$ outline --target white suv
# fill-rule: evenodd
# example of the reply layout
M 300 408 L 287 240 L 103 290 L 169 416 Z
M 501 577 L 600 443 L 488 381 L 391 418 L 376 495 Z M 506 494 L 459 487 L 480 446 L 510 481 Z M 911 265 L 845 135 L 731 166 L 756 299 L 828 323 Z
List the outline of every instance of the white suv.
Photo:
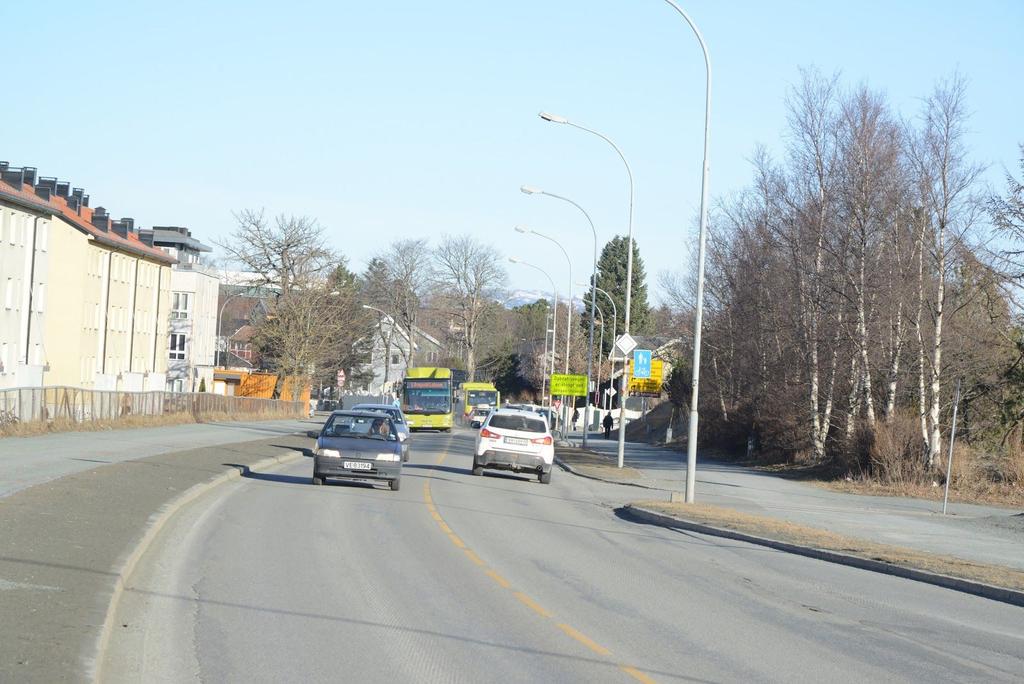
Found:
M 531 411 L 503 408 L 491 413 L 477 435 L 474 455 L 473 474 L 479 476 L 486 469 L 536 472 L 541 483 L 550 483 L 554 453 L 553 438 L 543 417 Z

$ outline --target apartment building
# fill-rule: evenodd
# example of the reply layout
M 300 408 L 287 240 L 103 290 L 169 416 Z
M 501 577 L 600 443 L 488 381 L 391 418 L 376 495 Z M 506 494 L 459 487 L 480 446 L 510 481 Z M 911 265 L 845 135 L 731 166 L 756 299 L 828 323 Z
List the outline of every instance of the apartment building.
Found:
M 170 302 L 170 272 L 174 257 L 140 240 L 132 218 L 113 219 L 103 207 L 91 208 L 85 191 L 55 178 L 37 177 L 34 167 L 18 168 L 0 161 L 0 204 L 10 225 L 18 225 L 16 239 L 22 266 L 15 270 L 18 254 L 9 255 L 0 262 L 0 288 L 12 281 L 12 291 L 20 294 L 17 314 L 7 314 L 25 335 L 19 333 L 17 353 L 22 360 L 11 378 L 0 377 L 5 386 L 61 385 L 134 391 L 164 389 L 167 364 L 167 325 Z M 3 334 L 8 336 L 8 325 L 4 319 Z M 10 247 L 10 228 L 4 232 Z M 8 355 L 14 358 L 9 340 Z
M 187 228 L 174 226 L 155 226 L 149 230 L 139 230 L 139 236 L 142 241 L 160 249 L 177 260 L 171 271 L 171 299 L 168 328 L 168 353 L 166 389 L 178 392 L 213 391 L 214 383 L 213 373 L 216 360 L 219 275 L 216 270 L 201 263 L 202 253 L 212 252 L 211 248 L 195 239 Z
M 48 205 L 34 197 L 4 192 L 7 181 L 19 183 L 25 178 L 34 179 L 36 169 L 10 169 L 6 163 L 0 161 L 0 388 L 41 385 L 45 366 L 43 318 L 46 306 L 46 286 L 49 267 L 49 234 L 53 211 Z

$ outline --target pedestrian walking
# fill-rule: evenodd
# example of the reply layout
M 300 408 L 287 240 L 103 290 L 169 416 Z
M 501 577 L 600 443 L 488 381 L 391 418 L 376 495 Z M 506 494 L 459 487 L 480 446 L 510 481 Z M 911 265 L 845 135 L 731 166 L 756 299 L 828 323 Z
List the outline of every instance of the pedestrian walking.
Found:
M 613 425 L 613 419 L 610 410 L 605 416 L 602 422 L 604 429 L 604 439 L 610 439 L 611 433 L 611 429 Z
M 573 431 L 576 431 L 580 415 L 578 408 L 575 408 L 572 417 L 572 425 Z

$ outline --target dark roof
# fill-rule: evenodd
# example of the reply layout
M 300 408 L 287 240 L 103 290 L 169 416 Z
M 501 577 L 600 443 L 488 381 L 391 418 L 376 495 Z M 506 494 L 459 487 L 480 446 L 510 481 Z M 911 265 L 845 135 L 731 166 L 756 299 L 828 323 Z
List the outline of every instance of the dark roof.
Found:
M 107 230 L 103 230 L 92 223 L 94 217 L 101 221 L 104 214 L 96 214 L 91 207 L 81 206 L 76 210 L 71 208 L 65 198 L 59 195 L 52 195 L 45 200 L 37 195 L 31 185 L 18 188 L 0 179 L 0 198 L 19 205 L 53 216 L 57 216 L 77 229 L 89 235 L 97 241 L 108 246 L 169 264 L 177 263 L 177 260 L 158 248 L 148 246 L 141 241 L 136 233 L 129 231 L 127 237 L 123 237 L 111 231 L 110 218 L 106 218 Z

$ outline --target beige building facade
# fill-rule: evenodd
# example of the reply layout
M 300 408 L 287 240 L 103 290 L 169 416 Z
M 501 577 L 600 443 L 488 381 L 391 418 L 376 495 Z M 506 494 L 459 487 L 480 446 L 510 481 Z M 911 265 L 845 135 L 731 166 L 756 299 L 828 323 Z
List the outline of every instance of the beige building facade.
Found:
M 113 220 L 102 207 L 91 209 L 85 193 L 53 178 L 35 178 L 34 173 L 19 178 L 8 171 L 0 182 L 0 202 L 35 201 L 39 213 L 50 212 L 44 231 L 45 258 L 34 289 L 36 301 L 44 301 L 43 311 L 35 322 L 37 333 L 41 330 L 40 353 L 41 379 L 33 384 L 133 391 L 164 390 L 166 375 L 171 266 L 176 259 L 140 240 L 132 219 Z M 0 288 L 7 279 L 0 273 Z

